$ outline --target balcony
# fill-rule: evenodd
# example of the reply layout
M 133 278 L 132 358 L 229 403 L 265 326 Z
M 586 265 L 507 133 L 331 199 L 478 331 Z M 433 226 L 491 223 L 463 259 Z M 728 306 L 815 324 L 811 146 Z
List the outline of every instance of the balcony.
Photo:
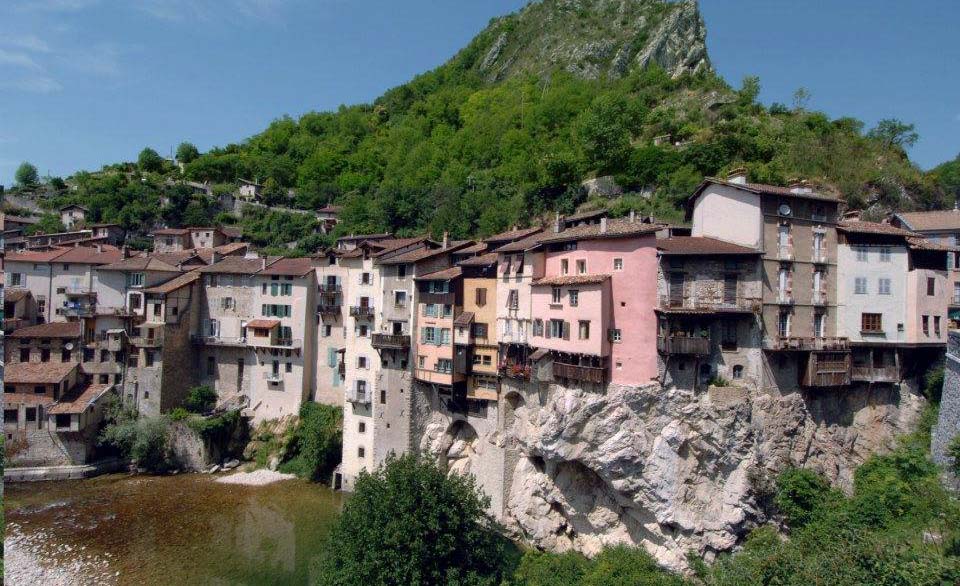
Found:
M 794 261 L 794 251 L 792 247 L 788 246 L 779 246 L 777 250 L 777 260 L 786 261 Z
M 658 353 L 669 355 L 687 355 L 702 356 L 710 354 L 711 342 L 710 337 L 668 336 L 659 336 L 657 344 Z
M 662 311 L 667 312 L 683 313 L 687 311 L 699 313 L 756 313 L 760 311 L 762 304 L 760 298 L 745 297 L 737 296 L 733 297 L 699 296 L 686 296 L 679 298 L 665 295 L 660 297 L 659 307 Z
M 162 346 L 164 337 L 163 330 L 157 329 L 148 331 L 151 333 L 144 335 L 131 335 L 128 339 L 130 344 L 139 347 L 158 347 Z
M 827 254 L 826 250 L 817 250 L 815 249 L 812 254 L 812 262 L 816 264 L 829 264 L 830 260 Z
M 895 366 L 871 367 L 873 366 L 853 366 L 851 370 L 851 380 L 855 381 L 868 382 L 898 383 L 900 379 L 899 367 Z
M 59 311 L 60 315 L 68 317 L 94 317 L 97 313 L 96 306 L 92 304 L 75 305 L 77 304 L 63 307 Z
M 255 336 L 247 338 L 247 344 L 252 347 L 265 348 L 302 348 L 302 339 L 284 338 L 279 338 L 257 337 Z
M 359 319 L 372 319 L 374 316 L 374 308 L 371 306 L 351 306 L 349 310 L 349 316 Z
M 319 304 L 318 307 L 318 312 L 322 315 L 340 315 L 341 310 L 341 306 L 338 304 Z
M 319 292 L 325 294 L 336 294 L 342 292 L 342 287 L 340 283 L 335 284 L 325 283 L 321 283 L 318 287 Z
M 849 385 L 851 381 L 851 354 L 846 351 L 828 351 L 811 353 L 808 359 L 806 369 L 803 374 L 801 382 L 803 386 L 812 387 L 837 387 Z
M 358 389 L 354 387 L 347 390 L 346 395 L 347 401 L 360 404 L 370 404 L 372 394 L 369 389 Z
M 530 380 L 532 369 L 530 365 L 512 361 L 500 362 L 498 369 L 500 375 L 521 380 Z
M 790 336 L 786 337 L 779 337 L 775 339 L 767 344 L 768 349 L 776 350 L 797 351 L 845 351 L 849 349 L 848 338 L 842 337 L 797 337 Z
M 201 345 L 228 347 L 248 347 L 248 341 L 246 337 L 231 337 L 215 336 L 193 335 L 191 339 L 193 343 Z
M 787 293 L 783 292 L 779 292 L 776 299 L 776 303 L 783 305 L 793 305 L 795 302 L 793 296 Z
M 392 334 L 374 333 L 372 336 L 372 344 L 374 348 L 385 349 L 396 349 L 403 350 L 410 347 L 410 336 L 406 334 Z
M 605 382 L 606 372 L 606 368 L 575 365 L 562 363 L 555 361 L 552 366 L 554 379 L 568 379 L 601 384 Z
M 269 383 L 273 384 L 282 383 L 283 379 L 282 373 L 276 372 L 278 373 L 270 372 L 264 372 L 264 379 Z

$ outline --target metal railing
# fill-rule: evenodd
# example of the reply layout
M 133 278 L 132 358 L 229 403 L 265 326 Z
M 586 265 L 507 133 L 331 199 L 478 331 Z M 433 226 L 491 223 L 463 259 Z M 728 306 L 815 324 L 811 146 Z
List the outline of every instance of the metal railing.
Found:
M 733 300 L 717 296 L 697 295 L 678 298 L 663 294 L 660 298 L 660 308 L 665 309 L 684 309 L 721 311 L 740 311 L 759 312 L 762 306 L 761 298 L 737 296 Z
M 820 351 L 829 350 L 844 351 L 849 349 L 849 340 L 845 337 L 803 337 L 790 336 L 786 337 L 779 337 L 773 340 L 771 344 L 772 348 L 778 350 L 801 350 Z
M 410 347 L 410 336 L 406 334 L 394 334 L 374 333 L 372 336 L 372 345 L 376 348 L 397 348 L 401 349 Z
M 248 345 L 248 341 L 246 337 L 228 337 L 204 335 L 194 335 L 190 337 L 194 343 L 215 346 L 229 346 L 244 347 Z
M 372 318 L 374 315 L 374 306 L 351 306 L 349 310 L 349 316 L 357 318 Z
M 282 373 L 264 372 L 264 379 L 271 383 L 278 383 L 283 381 Z

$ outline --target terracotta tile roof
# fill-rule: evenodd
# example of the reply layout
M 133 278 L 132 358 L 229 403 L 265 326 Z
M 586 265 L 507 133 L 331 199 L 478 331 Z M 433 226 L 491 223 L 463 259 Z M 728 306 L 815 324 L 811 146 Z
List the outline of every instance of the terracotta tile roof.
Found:
M 27 289 L 13 288 L 7 288 L 4 293 L 4 302 L 8 302 L 15 303 L 19 301 L 32 295 L 31 291 Z
M 457 252 L 461 249 L 472 244 L 472 241 L 455 241 L 449 243 L 447 248 L 422 248 L 402 253 L 401 254 L 380 260 L 380 264 L 391 264 L 414 263 L 434 257 L 441 254 Z
M 606 224 L 606 231 L 602 231 L 602 225 L 598 223 L 568 228 L 558 233 L 549 232 L 545 233 L 540 240 L 540 244 L 560 242 L 583 240 L 623 238 L 636 237 L 646 235 L 651 235 L 667 226 L 663 224 L 653 224 L 636 221 L 632 222 L 628 219 L 609 219 Z
M 302 258 L 282 258 L 271 264 L 265 269 L 259 272 L 260 275 L 278 275 L 302 277 L 314 270 L 313 261 L 307 256 Z
M 705 188 L 711 184 L 722 185 L 762 195 L 770 195 L 801 198 L 835 202 L 839 202 L 839 198 L 834 195 L 814 192 L 795 192 L 789 187 L 776 186 L 765 184 L 747 183 L 743 184 L 735 183 L 715 178 L 706 178 L 695 190 L 691 198 L 692 199 L 700 195 Z
M 271 329 L 280 325 L 280 321 L 273 319 L 254 319 L 247 323 L 246 327 L 256 329 Z
M 487 266 L 495 264 L 498 262 L 498 254 L 495 252 L 485 254 L 465 259 L 458 262 L 457 264 L 461 266 Z
M 380 234 L 352 235 L 339 237 L 337 241 L 356 241 L 373 239 L 374 240 L 381 240 L 393 237 L 392 233 L 382 233 Z
M 329 204 L 318 210 L 318 212 L 325 213 L 338 213 L 342 211 L 342 206 L 337 206 Z
M 569 223 L 601 217 L 609 213 L 606 208 L 601 208 L 601 209 L 586 211 L 574 214 L 570 216 L 561 218 L 561 222 Z
M 535 286 L 562 286 L 569 285 L 598 284 L 602 283 L 611 278 L 610 274 L 595 274 L 591 275 L 574 275 L 550 277 L 537 280 L 532 283 Z
M 79 209 L 85 211 L 89 211 L 88 208 L 78 204 L 69 204 L 59 208 L 59 211 L 62 211 L 70 209 Z
M 949 252 L 954 252 L 958 251 L 958 247 L 949 246 L 933 242 L 925 238 L 919 237 L 908 237 L 906 238 L 909 248 L 916 250 L 936 251 Z
M 224 226 L 220 228 L 222 233 L 226 236 L 233 238 L 237 238 L 242 237 L 243 232 L 242 228 L 233 226 Z
M 46 406 L 54 403 L 54 399 L 50 395 L 29 393 L 4 393 L 3 398 L 4 405 L 18 405 L 37 406 L 41 405 Z
M 657 241 L 657 246 L 662 255 L 759 255 L 760 251 L 755 249 L 734 244 L 710 237 L 684 237 L 676 236 Z
M 16 330 L 7 337 L 12 338 L 77 338 L 81 336 L 81 322 L 50 322 L 48 323 L 35 325 L 22 328 Z
M 149 257 L 133 257 L 99 267 L 98 270 L 115 271 L 142 271 L 165 272 L 182 272 L 175 265 L 164 261 L 154 255 Z
M 47 250 L 26 250 L 18 252 L 13 252 L 6 255 L 5 262 L 26 262 L 41 263 L 54 261 L 58 257 L 67 252 L 67 248 L 55 247 Z
M 228 256 L 219 262 L 205 267 L 198 269 L 201 273 L 221 274 L 255 274 L 259 272 L 266 266 L 271 264 L 271 259 L 255 258 L 248 258 L 236 256 Z
M 213 250 L 221 254 L 226 255 L 230 255 L 239 251 L 243 250 L 245 251 L 249 246 L 249 244 L 244 242 L 237 242 L 233 243 L 230 243 L 219 246 L 213 248 Z M 205 249 L 197 249 L 200 250 L 207 250 Z
M 450 280 L 462 276 L 462 269 L 459 267 L 451 267 L 414 278 L 418 281 L 441 280 Z
M 469 325 L 473 322 L 475 317 L 473 312 L 462 312 L 455 317 L 453 324 L 455 326 L 465 326 Z
M 920 236 L 910 231 L 895 227 L 889 224 L 863 221 L 843 221 L 838 224 L 837 230 L 849 233 L 872 234 L 900 236 Z
M 105 265 L 119 261 L 123 258 L 123 254 L 121 250 L 113 246 L 105 245 L 101 245 L 99 252 L 96 247 L 88 246 L 78 246 L 70 249 L 55 260 L 59 263 L 92 264 L 100 264 Z
M 112 385 L 106 384 L 91 384 L 84 387 L 79 387 L 65 395 L 62 399 L 47 410 L 47 414 L 79 414 L 84 412 L 112 388 Z
M 11 384 L 58 384 L 69 377 L 72 372 L 79 367 L 79 363 L 74 362 L 62 363 L 48 362 L 46 363 L 17 363 L 7 364 L 4 374 L 4 382 Z
M 458 250 L 457 249 L 456 254 L 476 254 L 481 253 L 486 251 L 488 245 L 484 242 L 479 242 L 474 244 Z
M 548 234 L 544 232 L 538 232 L 531 235 L 504 245 L 495 250 L 499 253 L 513 253 L 526 251 L 539 245 L 543 237 Z
M 950 210 L 943 210 L 920 212 L 903 212 L 895 215 L 910 229 L 916 231 L 944 231 L 951 230 L 960 231 L 960 211 L 952 209 Z
M 177 290 L 194 282 L 200 278 L 200 273 L 196 271 L 192 271 L 171 279 L 160 285 L 144 289 L 143 292 L 149 294 L 167 294 Z
M 485 239 L 485 242 L 492 243 L 498 243 L 511 242 L 525 238 L 531 235 L 542 231 L 542 227 L 531 227 L 527 228 L 513 229 L 508 231 L 493 235 Z
M 183 228 L 165 228 L 152 231 L 151 234 L 156 235 L 178 235 L 182 236 L 190 233 L 190 230 Z
M 370 254 L 375 258 L 381 257 L 396 251 L 399 249 L 421 242 L 428 242 L 427 236 L 421 236 L 417 237 L 385 240 L 367 243 L 373 248 L 379 248 L 379 250 Z

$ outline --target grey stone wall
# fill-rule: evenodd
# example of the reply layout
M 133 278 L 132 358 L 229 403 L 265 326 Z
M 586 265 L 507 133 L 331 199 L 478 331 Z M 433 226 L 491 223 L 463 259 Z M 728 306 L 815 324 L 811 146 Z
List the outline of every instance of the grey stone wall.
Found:
M 949 331 L 944 381 L 938 422 L 933 429 L 931 451 L 934 461 L 940 465 L 949 466 L 953 464 L 952 460 L 947 454 L 947 450 L 951 441 L 960 431 L 960 331 Z

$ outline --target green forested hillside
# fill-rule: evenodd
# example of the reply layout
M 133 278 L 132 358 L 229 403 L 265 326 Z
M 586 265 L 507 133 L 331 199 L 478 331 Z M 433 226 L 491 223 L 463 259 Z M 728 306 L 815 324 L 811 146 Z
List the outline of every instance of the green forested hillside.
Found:
M 806 108 L 810 96 L 801 90 L 792 104 L 766 107 L 756 102 L 760 81 L 750 77 L 734 89 L 710 70 L 708 59 L 698 49 L 677 55 L 677 45 L 702 43 L 702 21 L 690 2 L 680 5 L 650 0 L 614 4 L 630 8 L 613 15 L 609 0 L 560 1 L 544 0 L 514 15 L 495 20 L 466 47 L 445 64 L 385 93 L 373 103 L 277 119 L 264 131 L 240 143 L 189 156 L 184 178 L 229 185 L 244 177 L 265 183 L 270 203 L 314 209 L 332 201 L 344 206 L 342 232 L 450 232 L 455 237 L 484 236 L 516 223 L 528 223 L 551 211 L 569 212 L 585 202 L 580 182 L 596 175 L 614 175 L 627 194 L 620 201 L 606 202 L 617 210 L 635 209 L 677 219 L 676 203 L 703 178 L 744 164 L 753 180 L 780 184 L 802 177 L 842 195 L 851 206 L 868 208 L 878 215 L 890 209 L 934 208 L 952 204 L 950 172 L 926 174 L 911 163 L 904 149 L 917 139 L 910 126 L 891 120 L 869 131 L 855 118 L 832 118 Z M 163 220 L 170 224 L 218 220 L 216 208 L 187 197 L 176 198 L 173 209 L 155 211 L 164 177 L 180 175 L 174 166 L 141 159 L 140 163 L 112 167 L 125 173 L 78 177 L 79 189 L 55 198 L 55 202 L 80 201 L 90 205 L 96 220 L 122 221 L 131 228 Z M 245 220 L 249 232 L 260 245 L 277 245 L 297 239 L 305 250 L 324 244 L 320 237 L 302 241 L 313 227 L 306 221 L 281 236 L 273 227 L 286 224 L 284 217 L 272 222 L 261 212 Z M 687 11 L 679 20 L 677 5 Z M 549 54 L 548 63 L 535 60 Z

